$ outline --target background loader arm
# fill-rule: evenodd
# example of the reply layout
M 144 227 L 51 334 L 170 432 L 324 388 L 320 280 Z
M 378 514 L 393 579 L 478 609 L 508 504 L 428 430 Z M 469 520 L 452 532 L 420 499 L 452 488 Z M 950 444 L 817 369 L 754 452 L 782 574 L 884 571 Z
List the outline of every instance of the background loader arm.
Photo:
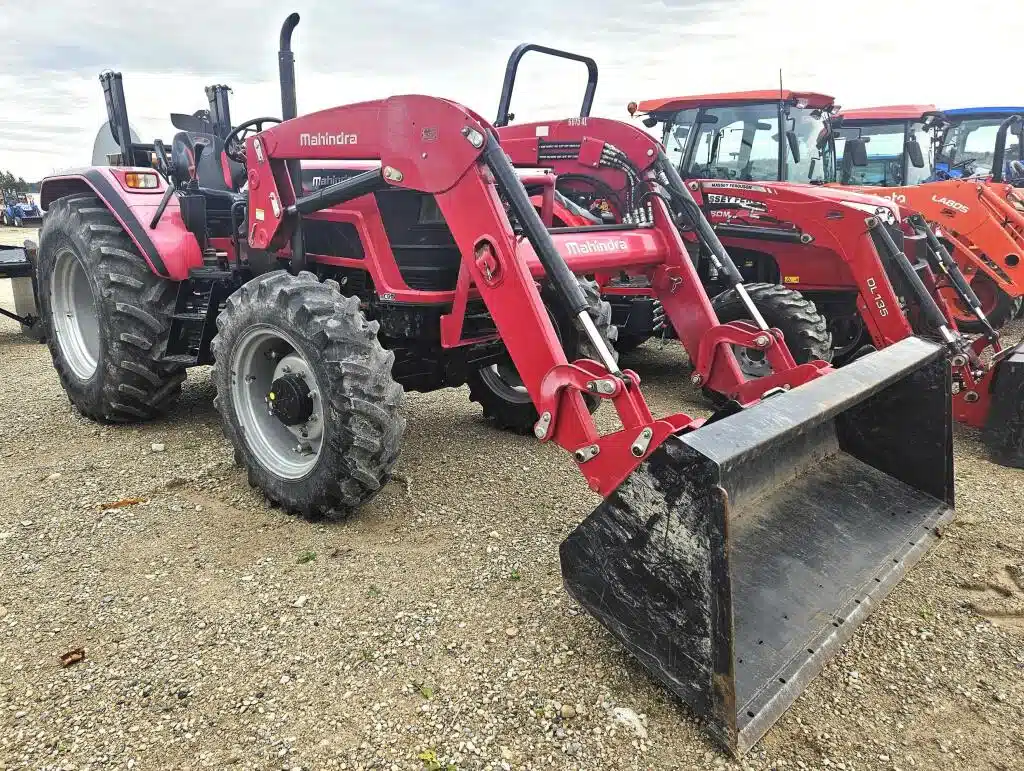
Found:
M 576 181 L 587 176 L 620 193 L 616 204 L 618 221 L 648 221 L 668 245 L 662 264 L 639 272 L 650 276 L 651 286 L 695 366 L 694 382 L 748 405 L 770 389 L 783 386 L 796 387 L 826 372 L 824 363 L 796 365 L 779 329 L 770 329 L 751 302 L 752 322 L 720 323 L 682 240 L 679 223 L 692 226 L 732 280 L 732 287 L 745 297 L 740 274 L 677 174 L 674 180 L 662 179 L 666 163 L 661 144 L 644 131 L 622 122 L 598 118 L 588 118 L 517 125 L 499 128 L 502 145 L 515 165 L 550 168 L 561 178 Z M 764 349 L 774 374 L 748 382 L 743 376 L 730 345 Z M 651 176 L 657 176 L 665 192 L 654 189 Z

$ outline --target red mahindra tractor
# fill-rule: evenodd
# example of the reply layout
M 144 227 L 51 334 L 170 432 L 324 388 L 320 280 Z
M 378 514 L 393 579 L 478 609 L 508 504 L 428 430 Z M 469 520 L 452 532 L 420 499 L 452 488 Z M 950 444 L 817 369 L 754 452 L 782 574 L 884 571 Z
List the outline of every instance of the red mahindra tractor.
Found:
M 916 333 L 946 342 L 954 372 L 954 412 L 957 419 L 983 429 L 983 437 L 997 463 L 1015 467 L 1024 467 L 1023 347 L 1004 349 L 963 274 L 922 217 L 890 200 L 822 186 L 834 173 L 834 150 L 826 123 L 833 99 L 825 95 L 777 90 L 658 99 L 630 105 L 630 113 L 642 115 L 648 129 L 660 125 L 669 156 L 691 189 L 746 280 L 796 289 L 828 319 L 832 363 L 839 366 Z M 619 340 L 640 342 L 654 335 L 675 336 L 671 323 L 652 316 L 650 292 L 643 277 L 600 275 L 603 295 L 613 303 L 613 318 L 619 326 Z M 690 246 L 700 276 L 721 319 L 746 318 L 728 293 L 720 271 L 700 246 Z M 939 284 L 952 286 L 988 334 L 970 342 L 959 333 Z M 741 356 L 748 376 L 771 371 L 768 365 L 750 354 Z M 789 343 L 799 350 L 799 327 L 785 328 Z M 987 364 L 981 354 L 991 345 L 994 354 Z M 857 163 L 852 152 L 843 162 Z
M 170 147 L 132 143 L 118 76 L 101 75 L 125 165 L 66 172 L 43 180 L 40 196 L 46 209 L 39 252 L 39 293 L 53 361 L 67 395 L 82 413 L 101 421 L 135 421 L 167 412 L 190 365 L 212 364 L 223 428 L 251 482 L 288 509 L 309 516 L 343 517 L 374 496 L 390 478 L 404 430 L 403 392 L 468 384 L 488 415 L 566 449 L 603 502 L 561 543 L 561 566 L 568 590 L 634 652 L 646 668 L 708 720 L 711 734 L 737 754 L 758 740 L 868 613 L 934 541 L 934 528 L 952 517 L 953 477 L 948 368 L 941 345 L 912 336 L 837 371 L 820 361 L 796 366 L 780 334 L 741 322 L 719 324 L 679 235 L 677 219 L 693 227 L 727 270 L 730 262 L 656 139 L 626 124 L 598 120 L 576 153 L 630 170 L 650 217 L 634 223 L 547 229 L 509 157 L 528 160 L 525 144 L 505 143 L 489 122 L 456 102 L 420 95 L 395 96 L 297 116 L 291 36 L 299 15 L 291 15 L 281 33 L 282 120 L 264 117 L 243 122 L 227 134 L 181 130 Z M 684 336 L 699 328 L 699 372 L 710 386 L 735 397 L 706 420 L 679 414 L 653 418 L 634 371 L 621 369 L 607 335 L 607 308 L 577 275 L 619 269 L 647 273 L 669 320 Z M 729 346 L 763 347 L 777 372 L 758 384 L 743 380 Z M 301 183 L 302 161 L 330 164 L 340 178 L 308 192 Z M 601 435 L 591 414 L 601 402 L 611 402 L 622 428 Z M 537 136 L 531 146 L 543 156 L 566 144 Z

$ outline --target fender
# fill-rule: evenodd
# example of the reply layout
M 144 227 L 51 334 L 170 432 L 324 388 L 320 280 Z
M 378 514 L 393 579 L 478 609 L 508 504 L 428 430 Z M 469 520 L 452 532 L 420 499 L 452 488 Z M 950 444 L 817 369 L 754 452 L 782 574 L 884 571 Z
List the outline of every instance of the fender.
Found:
M 190 268 L 203 266 L 202 254 L 196 237 L 185 229 L 178 207 L 171 203 L 165 211 L 156 229 L 150 229 L 149 223 L 166 188 L 164 180 L 158 176 L 158 187 L 152 190 L 128 189 L 124 184 L 124 174 L 134 171 L 154 171 L 148 168 L 110 167 L 73 168 L 42 180 L 39 195 L 41 208 L 45 210 L 58 198 L 77 193 L 91 192 L 97 196 L 120 224 L 155 274 L 176 281 L 187 279 Z

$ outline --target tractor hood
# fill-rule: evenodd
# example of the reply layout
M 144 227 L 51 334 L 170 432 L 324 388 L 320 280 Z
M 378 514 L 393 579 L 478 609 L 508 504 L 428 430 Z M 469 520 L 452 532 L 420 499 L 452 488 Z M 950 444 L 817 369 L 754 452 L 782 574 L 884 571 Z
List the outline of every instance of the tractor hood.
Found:
M 914 210 L 901 206 L 889 198 L 873 194 L 862 193 L 826 186 L 792 182 L 762 182 L 754 183 L 717 180 L 700 180 L 701 190 L 719 189 L 723 191 L 733 189 L 739 192 L 746 189 L 771 194 L 772 191 L 784 191 L 793 196 L 828 201 L 850 208 L 858 209 L 866 214 L 878 214 L 880 209 L 888 213 L 883 216 L 890 224 L 914 214 Z

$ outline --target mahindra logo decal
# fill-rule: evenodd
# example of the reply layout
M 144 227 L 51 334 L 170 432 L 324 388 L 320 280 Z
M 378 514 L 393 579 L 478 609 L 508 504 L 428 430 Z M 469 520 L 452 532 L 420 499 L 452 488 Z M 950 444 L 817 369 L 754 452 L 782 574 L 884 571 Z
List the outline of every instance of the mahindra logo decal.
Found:
M 358 140 L 357 134 L 341 133 L 307 133 L 300 133 L 300 146 L 308 146 L 312 147 L 323 146 L 328 146 L 351 145 L 357 144 Z
M 312 181 L 312 185 L 314 188 L 318 188 L 344 181 L 346 177 L 338 176 L 313 176 Z
M 939 197 L 933 194 L 932 201 L 959 212 L 966 214 L 969 210 L 967 206 L 954 200 L 944 197 Z
M 599 253 L 609 253 L 624 252 L 628 250 L 628 246 L 627 242 L 621 239 L 616 240 L 584 241 L 570 241 L 566 242 L 566 249 L 570 255 L 585 255 Z

